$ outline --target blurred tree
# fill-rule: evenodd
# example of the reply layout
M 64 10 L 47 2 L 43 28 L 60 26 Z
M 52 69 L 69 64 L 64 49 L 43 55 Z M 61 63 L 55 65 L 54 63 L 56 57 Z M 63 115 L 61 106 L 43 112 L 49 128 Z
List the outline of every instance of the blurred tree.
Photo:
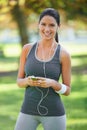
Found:
M 32 12 L 38 14 L 45 8 L 50 7 L 57 9 L 60 11 L 64 12 L 65 17 L 66 15 L 66 20 L 69 19 L 79 19 L 85 22 L 86 24 L 87 20 L 87 0 L 61 0 L 63 1 L 59 0 L 41 0 L 43 1 L 39 0 L 0 0 L 0 12 L 3 8 L 7 9 L 7 12 L 9 9 L 9 11 L 12 15 L 14 19 L 17 23 L 19 29 L 19 33 L 21 38 L 21 42 L 22 46 L 26 43 L 28 42 L 29 36 L 28 38 L 27 22 L 27 16 L 29 16 Z M 5 14 L 6 12 L 6 11 L 5 9 Z M 1 11 L 0 13 L 1 15 Z
M 18 0 L 9 0 L 8 3 L 9 7 L 10 5 L 11 7 L 10 11 L 14 19 L 17 23 L 19 31 L 19 32 L 21 39 L 21 43 L 22 47 L 25 43 L 28 43 L 28 33 L 26 20 L 26 16 L 23 11 L 21 7 L 20 9 L 20 6 Z
M 35 11 L 33 12 L 40 13 L 44 8 L 48 7 L 52 7 L 56 9 L 64 11 L 66 13 L 66 17 L 69 19 L 75 19 L 79 17 L 79 19 L 81 19 L 85 21 L 87 21 L 87 17 L 86 19 L 87 13 L 87 0 L 42 0 L 44 1 L 38 0 L 25 0 L 25 7 L 30 10 Z
M 65 1 L 63 0 L 65 5 L 65 6 L 64 10 L 65 9 L 67 13 L 67 19 L 77 19 L 81 20 L 85 22 L 87 22 L 87 0 L 67 0 Z

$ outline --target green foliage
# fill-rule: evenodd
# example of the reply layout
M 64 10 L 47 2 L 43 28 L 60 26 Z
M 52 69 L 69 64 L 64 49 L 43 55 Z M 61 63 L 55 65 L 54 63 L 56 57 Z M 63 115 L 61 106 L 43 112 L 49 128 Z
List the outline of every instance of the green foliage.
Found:
M 36 0 L 25 0 L 25 7 L 35 12 L 36 13 L 40 13 L 42 9 L 49 7 L 50 7 L 60 10 L 64 11 L 66 13 L 68 18 L 73 19 L 74 19 L 78 16 L 86 17 L 87 13 L 87 9 L 85 8 L 87 8 L 87 4 L 86 0 L 82 1 L 72 0 L 66 0 L 68 1 L 62 0 L 63 1 L 59 0 L 42 0 L 44 1 Z
M 74 0 L 68 0 L 64 2 L 65 1 L 63 1 L 65 4 L 65 8 L 68 15 L 68 17 L 72 19 L 73 18 L 77 18 L 75 17 L 79 15 L 83 17 L 84 15 L 86 18 L 87 12 L 87 8 L 86 10 L 87 6 L 86 8 L 87 4 L 86 0 L 82 1 Z M 73 7 L 73 8 L 72 9 L 72 7 Z
M 86 0 L 82 1 L 74 0 L 65 0 L 67 1 L 63 0 L 62 1 L 60 0 L 1 0 L 0 3 L 0 12 L 1 18 L 0 16 L 0 21 L 5 21 L 9 18 L 5 17 L 3 17 L 3 14 L 8 16 L 7 13 L 11 14 L 13 18 L 16 22 L 18 27 L 19 33 L 21 40 L 21 45 L 23 46 L 24 44 L 29 42 L 28 30 L 26 21 L 27 21 L 27 15 L 28 17 L 31 13 L 40 14 L 41 11 L 46 8 L 54 8 L 56 9 L 63 14 L 63 18 L 65 18 L 67 22 L 68 19 L 75 20 L 77 19 L 79 22 L 79 20 L 83 22 L 83 20 L 86 24 L 87 22 L 87 11 L 86 7 L 87 9 L 87 4 Z
M 3 5 L 7 5 L 8 0 L 0 0 L 0 4 Z
M 68 18 L 74 19 L 78 16 L 82 16 L 79 18 L 83 17 L 84 19 L 87 15 L 87 1 L 85 0 L 65 0 L 67 1 L 63 0 L 62 1 L 60 0 L 41 0 L 43 1 L 39 0 L 18 0 L 18 3 L 16 0 L 10 1 L 12 0 L 0 0 L 0 4 L 1 8 L 3 4 L 3 6 L 8 6 L 9 4 L 9 8 L 11 5 L 13 9 L 16 3 L 17 4 L 20 6 L 22 5 L 25 9 L 25 10 L 29 11 L 26 13 L 30 13 L 32 11 L 36 13 L 39 13 L 45 8 L 51 7 L 56 9 L 64 11 L 67 15 Z

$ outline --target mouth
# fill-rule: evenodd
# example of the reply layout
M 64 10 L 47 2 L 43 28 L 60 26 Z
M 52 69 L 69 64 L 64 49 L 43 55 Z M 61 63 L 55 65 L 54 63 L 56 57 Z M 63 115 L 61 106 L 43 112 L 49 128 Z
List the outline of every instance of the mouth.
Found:
M 50 37 L 51 35 L 51 33 L 45 33 L 43 34 L 47 37 Z

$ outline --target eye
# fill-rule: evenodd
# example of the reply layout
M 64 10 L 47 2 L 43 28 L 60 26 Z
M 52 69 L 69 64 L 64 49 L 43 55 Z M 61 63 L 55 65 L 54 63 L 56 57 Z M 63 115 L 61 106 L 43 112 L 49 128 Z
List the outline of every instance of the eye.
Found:
M 55 27 L 55 24 L 50 24 L 51 27 Z
M 45 23 L 41 23 L 42 27 L 43 26 L 47 25 Z

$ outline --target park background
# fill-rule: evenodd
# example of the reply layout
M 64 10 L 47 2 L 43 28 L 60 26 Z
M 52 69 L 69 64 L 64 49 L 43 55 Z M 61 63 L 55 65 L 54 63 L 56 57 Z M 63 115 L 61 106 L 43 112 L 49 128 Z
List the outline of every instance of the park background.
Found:
M 61 25 L 58 31 L 60 44 L 66 48 L 69 52 L 71 54 L 72 68 L 72 79 L 71 84 L 72 88 L 71 93 L 69 96 L 61 96 L 62 99 L 64 103 L 66 109 L 67 119 L 67 130 L 86 130 L 87 128 L 87 25 L 86 27 L 87 19 L 87 4 L 86 0 L 41 0 L 0 0 L 0 130 L 13 130 L 15 125 L 16 120 L 21 106 L 24 95 L 24 89 L 19 89 L 16 83 L 17 74 L 19 63 L 19 58 L 21 51 L 23 45 L 29 42 L 31 43 L 37 41 L 39 37 L 38 34 L 38 17 L 41 11 L 46 8 L 48 7 L 52 7 L 58 10 L 60 14 L 61 18 Z M 42 126 L 41 125 L 36 129 L 39 130 L 43 130 Z

